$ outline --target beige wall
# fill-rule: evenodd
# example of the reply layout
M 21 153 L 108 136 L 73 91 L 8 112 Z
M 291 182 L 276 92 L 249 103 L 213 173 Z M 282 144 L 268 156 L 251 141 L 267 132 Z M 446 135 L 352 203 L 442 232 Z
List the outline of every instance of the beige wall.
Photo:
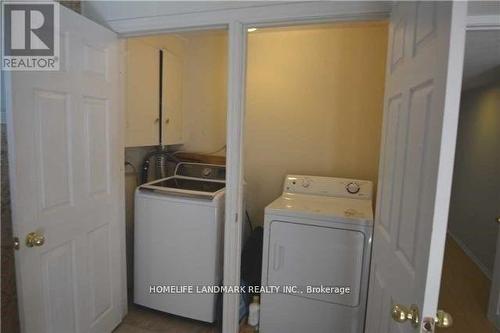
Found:
M 214 152 L 226 144 L 227 84 L 227 31 L 215 31 L 217 32 L 183 34 L 186 41 L 184 64 L 183 109 L 183 138 L 184 144 L 182 149 L 193 152 Z M 225 150 L 218 153 L 224 155 Z
M 496 82 L 462 93 L 452 192 L 449 216 L 449 231 L 484 272 L 491 277 L 495 255 L 498 226 L 495 222 L 495 217 L 500 215 L 500 151 L 499 146 L 500 136 L 500 66 L 493 72 L 496 72 Z
M 377 181 L 380 136 L 383 107 L 384 79 L 387 42 L 387 25 L 383 23 L 360 23 L 311 28 L 259 31 L 249 34 L 248 47 L 246 114 L 245 133 L 245 177 L 248 184 L 247 207 L 254 224 L 262 224 L 264 207 L 280 195 L 284 176 L 289 173 L 358 178 Z

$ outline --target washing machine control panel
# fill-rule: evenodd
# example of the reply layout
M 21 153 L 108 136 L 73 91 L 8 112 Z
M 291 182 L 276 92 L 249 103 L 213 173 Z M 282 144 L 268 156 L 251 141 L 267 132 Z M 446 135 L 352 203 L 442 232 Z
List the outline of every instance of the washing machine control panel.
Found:
M 186 162 L 182 162 L 177 164 L 174 175 L 179 176 L 198 178 L 205 179 L 221 180 L 225 180 L 226 173 L 226 169 L 224 165 L 219 165 L 199 163 Z
M 299 175 L 289 175 L 285 178 L 285 182 L 283 191 L 286 193 L 291 193 L 319 195 L 338 197 L 347 197 L 363 199 L 372 199 L 373 184 L 370 181 L 340 178 Z

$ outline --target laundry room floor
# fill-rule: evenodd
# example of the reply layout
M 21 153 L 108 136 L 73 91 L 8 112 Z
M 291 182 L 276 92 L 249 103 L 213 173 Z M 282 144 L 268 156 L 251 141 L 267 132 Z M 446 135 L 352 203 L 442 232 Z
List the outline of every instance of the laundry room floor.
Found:
M 121 324 L 112 333 L 156 333 L 160 332 L 165 333 L 215 333 L 219 332 L 216 326 L 197 321 L 184 318 L 164 313 L 143 307 L 134 304 L 130 304 L 128 313 Z M 239 333 L 254 333 L 253 328 L 247 325 L 242 325 Z

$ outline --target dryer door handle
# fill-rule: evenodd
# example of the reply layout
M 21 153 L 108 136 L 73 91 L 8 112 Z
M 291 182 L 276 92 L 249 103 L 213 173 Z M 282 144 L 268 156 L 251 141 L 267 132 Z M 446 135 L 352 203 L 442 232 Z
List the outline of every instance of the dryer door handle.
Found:
M 277 243 L 274 243 L 273 258 L 273 269 L 276 271 L 283 267 L 284 261 L 284 250 L 285 250 L 284 246 L 281 245 Z

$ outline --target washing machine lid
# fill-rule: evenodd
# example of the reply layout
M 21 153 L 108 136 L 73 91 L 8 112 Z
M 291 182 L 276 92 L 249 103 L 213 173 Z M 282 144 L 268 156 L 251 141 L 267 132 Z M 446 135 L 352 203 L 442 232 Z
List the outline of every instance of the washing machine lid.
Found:
M 367 199 L 357 199 L 337 197 L 331 197 L 319 195 L 314 195 L 290 193 L 285 193 L 266 207 L 265 212 L 267 214 L 286 216 L 301 218 L 309 218 L 327 220 L 334 222 L 338 222 L 358 224 L 373 224 L 373 214 L 372 201 Z
M 140 186 L 140 190 L 151 190 L 165 194 L 189 197 L 194 197 L 206 199 L 212 199 L 219 193 L 225 189 L 225 182 L 221 181 L 179 176 L 172 176 L 144 184 Z

